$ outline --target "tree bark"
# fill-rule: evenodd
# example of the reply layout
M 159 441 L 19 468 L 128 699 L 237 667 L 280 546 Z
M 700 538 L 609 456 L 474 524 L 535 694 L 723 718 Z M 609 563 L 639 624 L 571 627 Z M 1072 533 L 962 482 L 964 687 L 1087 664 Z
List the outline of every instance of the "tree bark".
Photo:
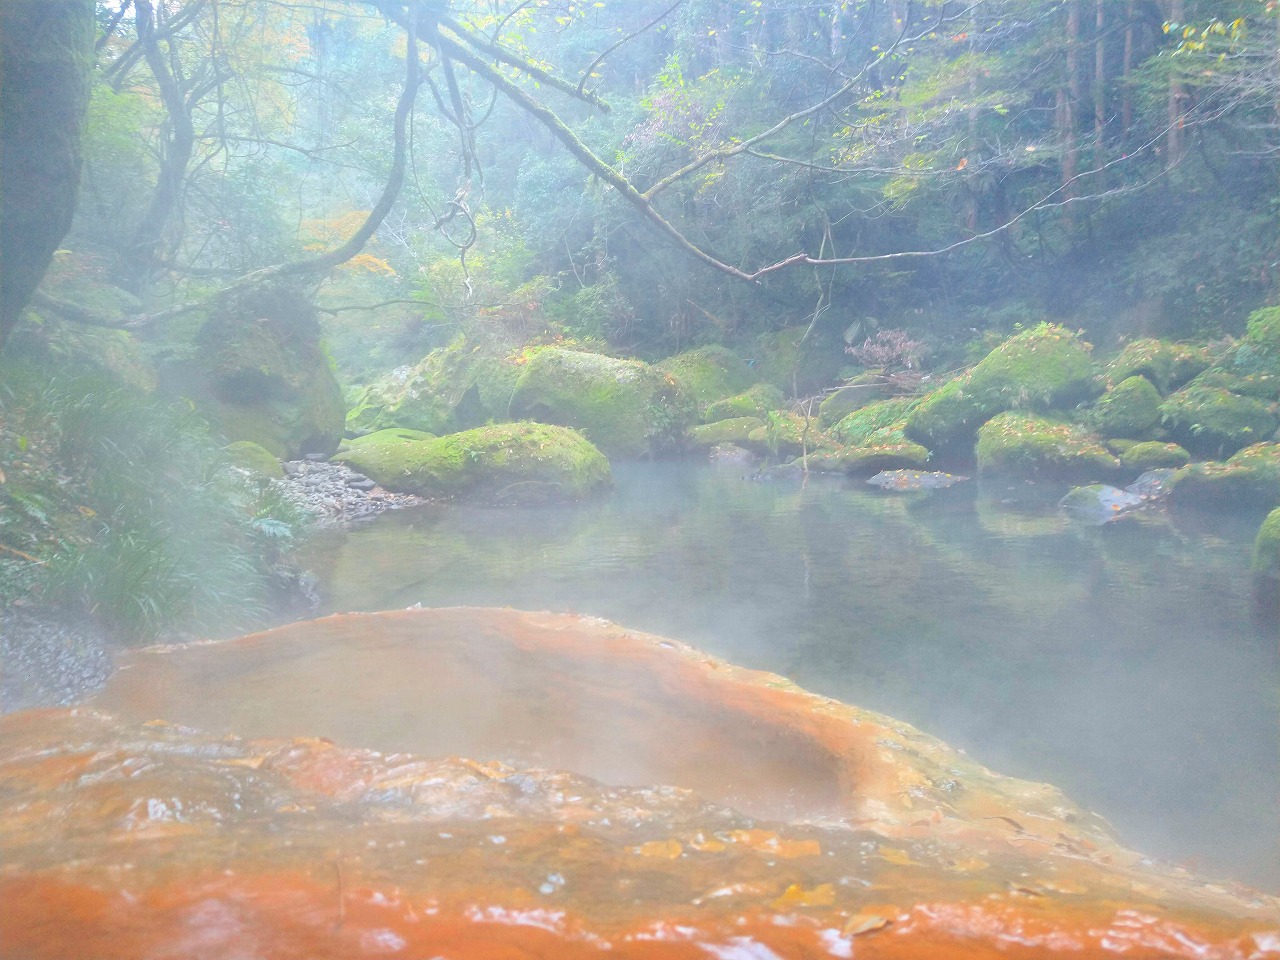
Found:
M 75 208 L 81 171 L 81 139 L 92 67 L 95 20 L 93 0 L 0 0 L 0 350 L 45 272 L 55 250 L 70 227 Z

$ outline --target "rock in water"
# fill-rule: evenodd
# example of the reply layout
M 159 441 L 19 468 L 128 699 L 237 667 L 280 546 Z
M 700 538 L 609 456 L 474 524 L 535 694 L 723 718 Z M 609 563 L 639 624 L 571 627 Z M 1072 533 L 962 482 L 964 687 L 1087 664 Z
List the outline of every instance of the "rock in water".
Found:
M 1109 522 L 1146 504 L 1144 496 L 1104 484 L 1093 484 L 1074 488 L 1059 502 L 1060 508 L 1074 519 L 1097 524 Z
M 451 609 L 337 616 L 235 640 L 135 651 L 97 704 L 101 710 L 22 712 L 0 719 L 0 958 L 334 958 L 381 956 L 473 958 L 865 958 L 983 960 L 1011 957 L 1262 958 L 1280 946 L 1280 902 L 1261 894 L 1203 883 L 1180 869 L 1154 866 L 1116 843 L 1100 823 L 1048 786 L 997 776 L 924 733 L 889 718 L 807 693 L 779 677 L 735 667 L 680 644 L 592 619 L 506 610 Z
M 968 479 L 967 477 L 943 472 L 932 472 L 900 469 L 882 471 L 865 481 L 886 490 L 899 491 L 931 490 L 946 488 Z

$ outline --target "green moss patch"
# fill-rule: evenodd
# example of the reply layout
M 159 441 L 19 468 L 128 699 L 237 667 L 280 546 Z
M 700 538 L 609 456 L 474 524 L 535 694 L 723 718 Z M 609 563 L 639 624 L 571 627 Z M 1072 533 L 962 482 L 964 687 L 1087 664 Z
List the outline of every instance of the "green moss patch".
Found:
M 1127 344 L 1118 356 L 1107 365 L 1107 373 L 1112 382 L 1118 383 L 1134 376 L 1145 376 L 1162 394 L 1181 387 L 1210 366 L 1212 359 L 1211 349 L 1205 345 L 1181 343 L 1151 339 L 1138 339 Z
M 433 351 L 414 366 L 400 368 L 359 390 L 346 417 L 346 432 L 356 435 L 397 426 L 441 434 L 460 431 L 492 421 L 509 419 L 508 407 L 522 369 L 512 360 L 497 356 L 460 338 L 447 347 Z
M 1205 385 L 1197 382 L 1170 395 L 1160 407 L 1161 419 L 1171 438 L 1197 456 L 1218 456 L 1231 453 L 1247 445 L 1269 439 L 1278 425 L 1273 406 L 1255 398 L 1238 395 L 1220 387 Z
M 866 446 L 874 441 L 899 443 L 905 441 L 905 425 L 908 416 L 921 399 L 914 397 L 899 397 L 879 401 L 864 407 L 838 421 L 830 432 L 838 443 L 851 446 Z
M 1145 376 L 1135 375 L 1123 380 L 1097 400 L 1084 416 L 1086 424 L 1103 437 L 1147 437 L 1159 422 L 1162 399 L 1159 392 Z
M 1275 509 L 1269 513 L 1260 527 L 1255 541 L 1252 559 L 1252 568 L 1254 575 L 1280 581 L 1280 509 Z
M 1177 444 L 1154 441 L 1132 444 L 1120 453 L 1121 464 L 1125 467 L 1139 472 L 1159 468 L 1176 468 L 1184 466 L 1190 462 L 1191 456 L 1187 450 Z
M 869 476 L 884 470 L 909 469 L 924 469 L 929 459 L 929 451 L 920 445 L 908 442 L 891 444 L 833 449 L 822 449 L 810 455 L 808 461 L 809 469 L 830 472 L 838 472 Z
M 744 392 L 752 383 L 754 378 L 750 369 L 744 360 L 727 348 L 719 345 L 709 345 L 686 351 L 654 364 L 656 369 L 674 378 L 702 409 L 714 402 Z
M 825 428 L 831 427 L 849 415 L 884 398 L 886 387 L 876 374 L 864 374 L 851 381 L 848 385 L 829 394 L 819 406 L 819 423 Z
M 511 401 L 512 415 L 578 429 L 610 456 L 633 458 L 661 454 L 682 446 L 687 428 L 694 420 L 694 404 L 673 378 L 642 362 L 547 347 L 530 357 L 516 384 Z
M 432 439 L 405 437 L 401 431 L 382 431 L 351 441 L 347 450 L 333 457 L 370 477 L 388 489 L 430 497 L 494 503 L 572 501 L 589 497 L 611 486 L 612 478 L 609 463 L 602 453 L 576 431 L 559 426 L 528 422 L 487 426 Z
M 774 411 L 782 410 L 786 405 L 786 400 L 781 391 L 769 384 L 756 384 L 743 392 L 708 405 L 703 417 L 705 423 L 712 423 L 720 420 L 744 417 L 753 417 L 764 418 Z
M 746 446 L 750 435 L 758 429 L 765 427 L 765 422 L 758 417 L 740 417 L 721 420 L 708 424 L 692 427 L 689 431 L 688 443 L 690 447 L 697 450 L 708 449 L 718 444 L 729 443 L 739 446 Z
M 258 475 L 278 479 L 284 477 L 280 461 L 269 451 L 260 445 L 250 441 L 236 441 L 224 448 L 228 459 L 233 465 Z
M 1076 426 L 1028 414 L 1008 412 L 997 416 L 982 426 L 978 434 L 977 463 L 980 472 L 1032 477 L 1071 478 L 1114 474 L 1119 463 L 1101 444 L 1096 437 Z
M 1267 442 L 1255 444 L 1238 451 L 1226 461 L 1211 461 L 1192 464 L 1178 471 L 1171 479 L 1171 502 L 1178 506 L 1192 506 L 1226 510 L 1244 507 L 1271 508 L 1280 505 L 1280 444 Z

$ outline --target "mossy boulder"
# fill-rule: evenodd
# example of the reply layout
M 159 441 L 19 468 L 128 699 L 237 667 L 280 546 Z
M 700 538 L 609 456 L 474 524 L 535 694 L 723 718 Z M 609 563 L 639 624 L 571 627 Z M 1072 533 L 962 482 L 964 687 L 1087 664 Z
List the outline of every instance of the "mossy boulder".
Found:
M 284 477 L 280 461 L 269 451 L 260 445 L 251 441 L 237 441 L 226 446 L 225 451 L 228 460 L 232 465 L 257 475 L 277 479 Z
M 1195 382 L 1170 395 L 1160 406 L 1161 420 L 1170 438 L 1197 456 L 1218 456 L 1231 453 L 1245 446 L 1271 437 L 1278 424 L 1274 406 L 1256 398 L 1242 396 L 1222 388 Z
M 1030 477 L 1069 478 L 1108 476 L 1114 475 L 1120 463 L 1102 445 L 1097 437 L 1074 425 L 1020 412 L 1007 412 L 994 417 L 980 428 L 976 450 L 978 470 L 983 473 Z
M 748 439 L 753 432 L 765 426 L 765 421 L 756 417 L 741 417 L 722 420 L 689 428 L 688 443 L 691 448 L 698 450 L 709 449 L 719 444 L 733 444 L 741 447 L 747 445 Z
M 609 460 L 577 431 L 556 425 L 523 422 L 487 426 L 432 439 L 420 439 L 395 430 L 381 431 L 350 441 L 347 449 L 332 459 L 346 463 L 391 490 L 429 497 L 494 503 L 572 501 L 589 497 L 612 485 Z
M 1272 400 L 1280 396 L 1280 307 L 1270 307 L 1253 312 L 1248 319 L 1245 336 L 1230 348 L 1212 371 L 1235 378 L 1229 388 L 1236 392 Z
M 356 435 L 397 426 L 439 434 L 455 432 L 493 421 L 510 419 L 508 408 L 522 369 L 514 362 L 459 338 L 448 346 L 433 351 L 415 365 L 399 368 L 359 390 L 346 417 L 346 429 L 349 434 Z
M 928 450 L 918 444 L 903 442 L 861 447 L 823 448 L 809 455 L 808 462 L 810 469 L 828 472 L 838 472 L 869 476 L 884 470 L 909 469 L 922 469 L 927 465 L 930 455 Z
M 1144 376 L 1163 394 L 1181 387 L 1212 364 L 1212 352 L 1207 345 L 1191 344 L 1144 338 L 1130 342 L 1107 366 L 1107 376 L 1116 384 L 1135 376 Z
M 831 428 L 830 432 L 837 443 L 856 447 L 877 444 L 906 442 L 905 426 L 908 415 L 920 401 L 918 397 L 899 397 L 876 401 L 844 417 Z
M 309 454 L 328 455 L 335 451 L 344 431 L 345 403 L 322 344 L 315 308 L 306 293 L 284 284 L 254 287 L 221 304 L 202 325 L 196 337 L 197 353 L 190 367 L 191 378 L 180 387 L 214 422 L 229 441 L 248 440 L 259 444 L 281 459 L 292 459 Z
M 778 388 L 768 384 L 756 384 L 745 391 L 710 404 L 706 409 L 703 416 L 704 422 L 711 423 L 721 420 L 745 417 L 767 417 L 770 413 L 783 409 L 786 405 L 785 397 Z
M 1159 424 L 1162 398 L 1155 386 L 1145 376 L 1135 375 L 1123 380 L 1096 400 L 1085 416 L 1086 424 L 1102 437 L 1145 437 Z
M 1046 411 L 1066 409 L 1098 393 L 1099 387 L 1088 344 L 1060 326 L 1042 323 L 1005 341 L 966 374 L 951 381 L 915 405 L 904 425 L 907 437 L 933 449 L 954 449 L 968 445 L 980 426 L 996 414 L 1011 409 Z
M 1176 468 L 1184 466 L 1190 462 L 1191 456 L 1187 450 L 1177 444 L 1154 441 L 1131 444 L 1119 454 L 1121 464 L 1126 468 L 1140 472 L 1160 468 Z
M 534 353 L 528 360 L 515 386 L 510 405 L 513 416 L 580 429 L 586 437 L 611 456 L 633 458 L 662 454 L 682 447 L 687 429 L 694 419 L 694 403 L 672 377 L 639 360 L 627 360 L 557 348 L 545 348 Z
M 876 374 L 865 374 L 851 380 L 846 386 L 831 392 L 819 405 L 819 419 L 821 427 L 830 428 L 847 416 L 884 398 L 886 386 Z
M 719 345 L 708 345 L 678 354 L 653 364 L 657 370 L 674 378 L 702 409 L 719 400 L 739 394 L 751 386 L 755 378 L 745 361 L 726 347 Z
M 1225 461 L 1210 461 L 1194 463 L 1179 470 L 1168 482 L 1172 490 L 1170 500 L 1176 506 L 1192 506 L 1228 510 L 1242 508 L 1269 509 L 1280 505 L 1280 444 L 1266 442 L 1255 444 L 1238 451 Z
M 1252 559 L 1252 570 L 1255 576 L 1273 580 L 1280 580 L 1280 509 L 1274 509 L 1267 515 L 1256 536 Z

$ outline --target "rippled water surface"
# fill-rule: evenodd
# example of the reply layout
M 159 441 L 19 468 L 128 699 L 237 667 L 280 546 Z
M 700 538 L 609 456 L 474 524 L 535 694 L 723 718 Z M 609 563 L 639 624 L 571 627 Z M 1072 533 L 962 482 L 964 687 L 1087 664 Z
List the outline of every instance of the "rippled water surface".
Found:
M 1067 525 L 1054 510 L 1058 489 L 968 484 L 926 495 L 885 495 L 856 482 L 814 477 L 808 484 L 751 481 L 738 470 L 679 464 L 620 466 L 612 497 L 576 507 L 496 510 L 435 506 L 388 514 L 352 531 L 317 538 L 308 557 L 331 611 L 465 604 L 576 611 L 682 639 L 739 664 L 785 674 L 809 689 L 901 718 L 949 741 L 1001 773 L 1052 782 L 1110 819 L 1126 843 L 1206 872 L 1280 891 L 1280 667 L 1276 629 L 1257 615 L 1250 599 L 1249 549 L 1259 518 L 1143 518 L 1091 529 Z

